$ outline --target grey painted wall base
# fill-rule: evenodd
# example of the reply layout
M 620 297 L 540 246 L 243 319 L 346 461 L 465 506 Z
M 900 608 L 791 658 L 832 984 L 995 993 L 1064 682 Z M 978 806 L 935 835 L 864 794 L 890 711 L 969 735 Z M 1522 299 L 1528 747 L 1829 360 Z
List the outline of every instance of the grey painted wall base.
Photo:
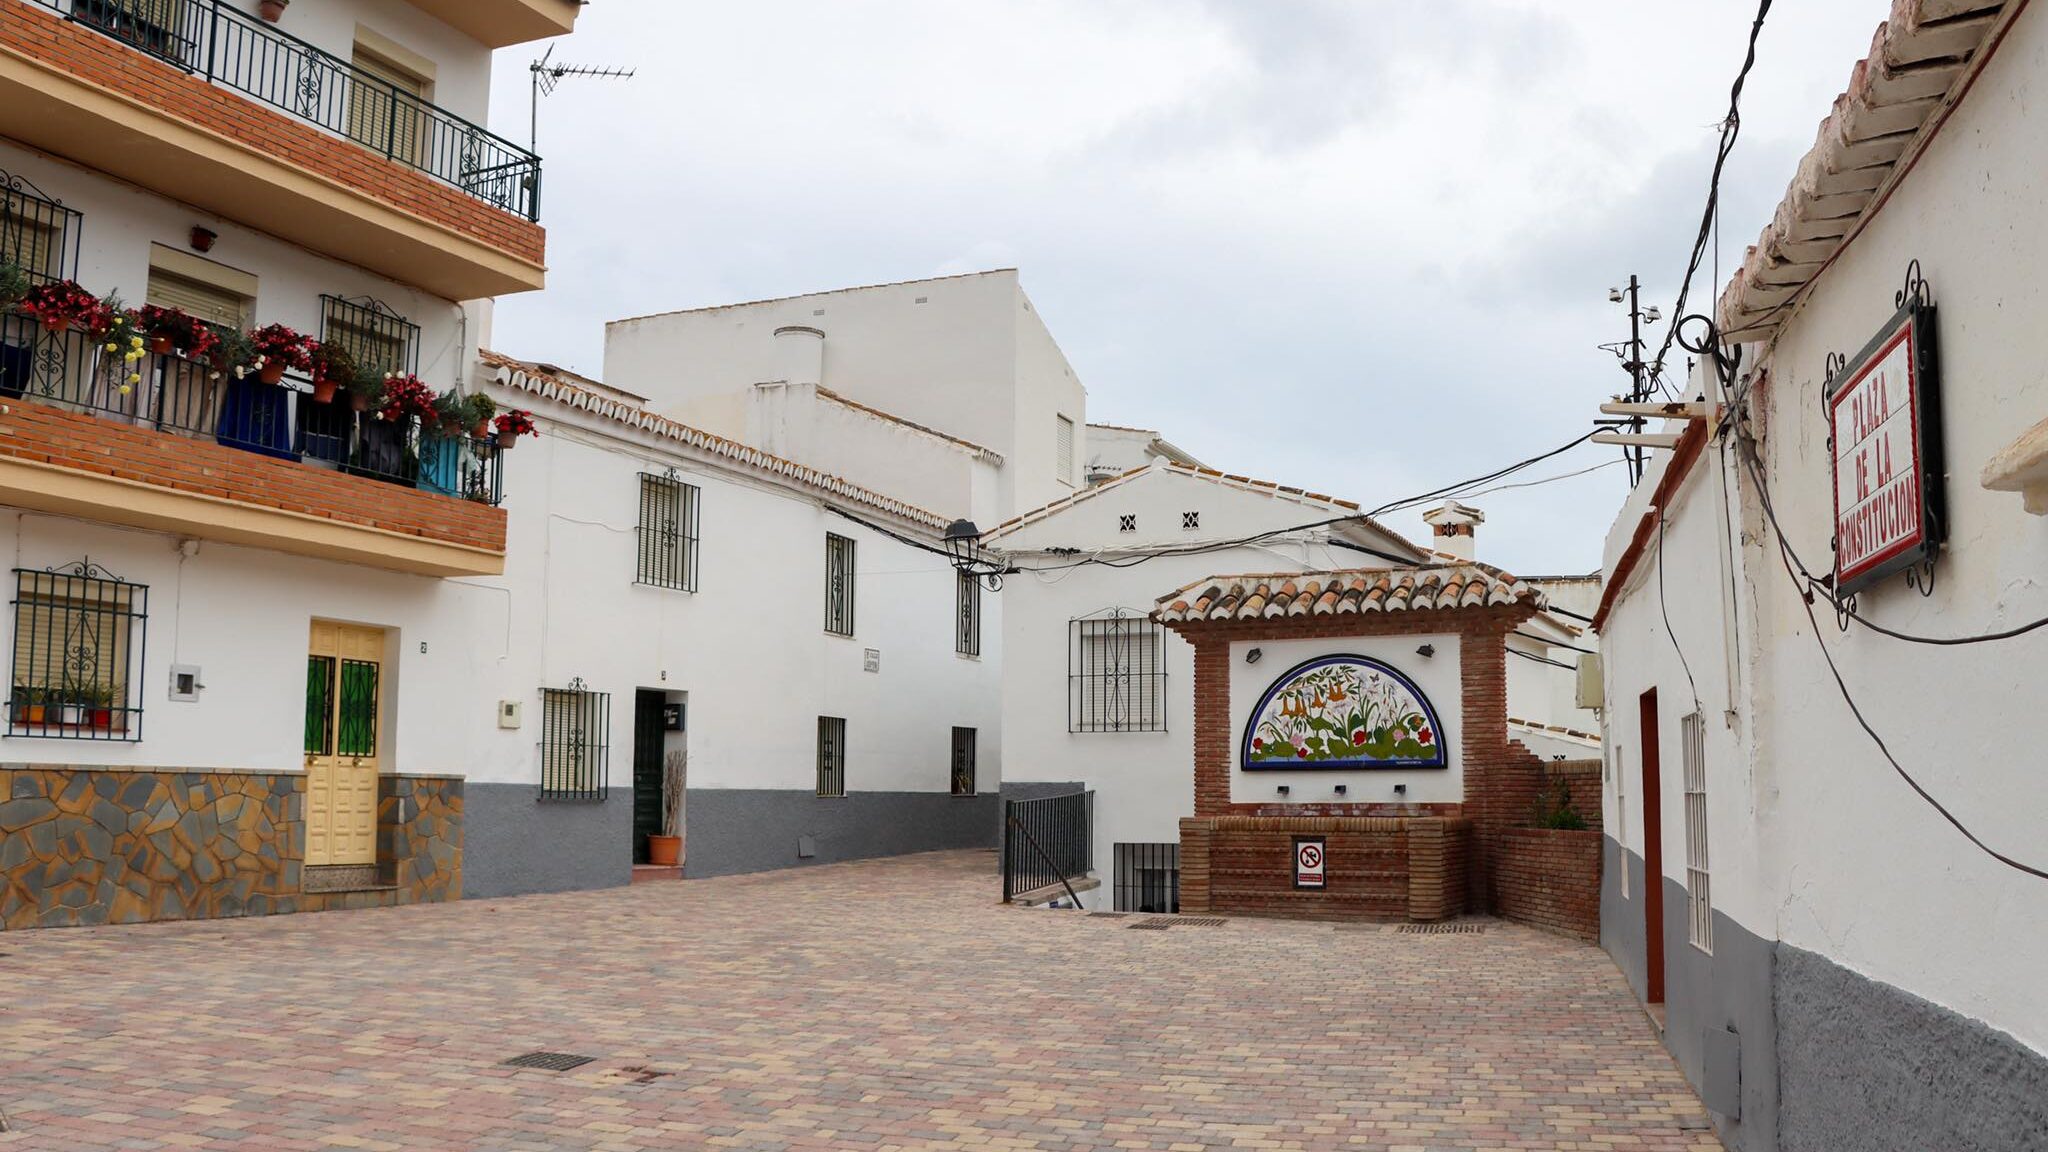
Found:
M 2048 1059 L 2004 1033 L 1794 946 L 1758 937 L 1730 918 L 1716 912 L 1712 956 L 1689 944 L 1685 887 L 1667 877 L 1663 885 L 1667 1046 L 1690 1082 L 1711 1102 L 1727 1087 L 1712 1068 L 1717 1029 L 1732 1032 L 1739 1055 L 1739 1116 L 1712 1112 L 1716 1128 L 1728 1148 L 1743 1152 L 2048 1152 Z M 1647 987 L 1642 859 L 1606 837 L 1602 901 L 1602 942 L 1639 998 Z M 1624 869 L 1630 896 L 1620 894 Z
M 686 800 L 685 876 L 700 878 L 933 850 L 994 847 L 1000 804 L 996 793 L 961 798 L 945 793 L 909 792 L 852 792 L 843 797 L 822 798 L 805 791 L 690 788 Z M 816 856 L 798 858 L 799 838 L 808 836 L 815 842 Z
M 1781 1048 L 1781 1148 L 1788 1152 L 1926 1152 L 2041 1152 L 2048 1149 L 2048 1060 L 2007 1034 L 1793 946 L 1779 944 L 1776 1002 Z
M 626 885 L 631 880 L 632 790 L 614 788 L 602 802 L 540 802 L 534 786 L 469 782 L 464 791 L 464 898 L 486 898 Z

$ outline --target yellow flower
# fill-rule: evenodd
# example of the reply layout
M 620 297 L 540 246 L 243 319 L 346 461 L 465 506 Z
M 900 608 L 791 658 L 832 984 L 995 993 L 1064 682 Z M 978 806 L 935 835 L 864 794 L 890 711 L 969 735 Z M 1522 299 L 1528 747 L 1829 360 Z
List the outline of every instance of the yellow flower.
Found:
M 109 342 L 104 346 L 104 350 L 108 352 L 113 352 L 118 351 L 118 345 L 113 342 Z
M 127 379 L 129 385 L 138 384 L 141 380 L 141 375 L 132 372 Z
M 131 385 L 127 384 L 123 384 L 118 389 L 119 393 L 124 396 L 129 394 L 133 391 Z

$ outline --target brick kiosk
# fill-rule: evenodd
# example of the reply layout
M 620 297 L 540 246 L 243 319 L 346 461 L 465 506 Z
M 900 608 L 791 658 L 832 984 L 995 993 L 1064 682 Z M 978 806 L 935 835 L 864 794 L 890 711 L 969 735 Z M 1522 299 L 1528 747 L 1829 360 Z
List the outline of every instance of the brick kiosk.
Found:
M 1212 577 L 1161 598 L 1153 617 L 1194 645 L 1194 817 L 1181 820 L 1182 910 L 1329 918 L 1428 921 L 1501 906 L 1496 889 L 1513 829 L 1529 824 L 1543 779 L 1541 760 L 1507 735 L 1505 638 L 1544 606 L 1537 588 L 1489 566 L 1466 562 L 1416 567 L 1300 574 Z M 1322 874 L 1303 877 L 1297 863 L 1303 841 L 1315 844 Z

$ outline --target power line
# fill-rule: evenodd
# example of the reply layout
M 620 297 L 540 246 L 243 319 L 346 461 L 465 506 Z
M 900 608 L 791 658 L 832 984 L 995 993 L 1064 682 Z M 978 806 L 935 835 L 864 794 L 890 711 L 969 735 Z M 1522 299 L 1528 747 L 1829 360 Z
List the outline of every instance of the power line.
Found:
M 1500 485 L 1461 494 L 1469 499 L 1502 491 L 1533 487 L 1581 476 L 1626 462 L 1623 458 L 1616 458 L 1583 469 L 1529 481 Z
M 1509 647 L 1507 651 L 1513 654 L 1535 662 L 1571 671 L 1577 672 L 1577 665 L 1566 663 L 1536 654 Z

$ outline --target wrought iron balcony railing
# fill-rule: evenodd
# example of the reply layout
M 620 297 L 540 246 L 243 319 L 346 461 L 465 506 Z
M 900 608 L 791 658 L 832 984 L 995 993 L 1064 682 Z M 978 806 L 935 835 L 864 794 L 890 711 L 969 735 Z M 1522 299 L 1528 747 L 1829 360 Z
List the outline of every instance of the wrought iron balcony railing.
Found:
M 219 0 L 27 0 L 66 15 L 71 20 L 271 108 L 358 143 L 392 161 L 417 170 L 478 199 L 531 220 L 538 220 L 541 168 L 539 157 L 383 78 L 275 28 Z
M 389 421 L 354 409 L 345 394 L 327 403 L 315 402 L 310 381 L 288 377 L 273 385 L 252 374 L 239 379 L 173 353 L 149 354 L 132 364 L 78 330 L 53 332 L 20 315 L 0 312 L 0 398 L 22 398 L 94 416 L 451 497 L 495 505 L 502 498 L 502 450 L 491 440 L 424 429 L 417 420 Z

